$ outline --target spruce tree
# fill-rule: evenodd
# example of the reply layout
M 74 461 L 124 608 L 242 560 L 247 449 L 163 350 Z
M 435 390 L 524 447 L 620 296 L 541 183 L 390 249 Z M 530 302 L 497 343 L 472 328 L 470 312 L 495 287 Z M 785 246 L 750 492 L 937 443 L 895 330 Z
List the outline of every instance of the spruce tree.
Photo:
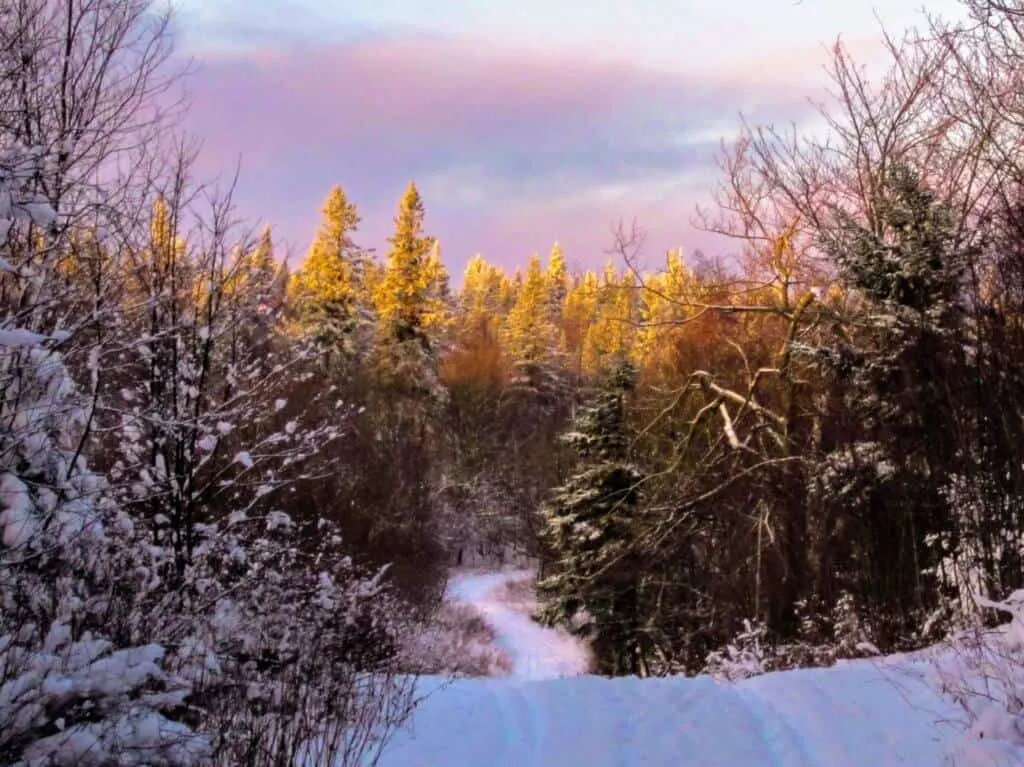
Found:
M 618 360 L 635 352 L 636 288 L 632 274 L 628 273 L 620 278 L 613 264 L 608 263 L 596 304 L 596 315 L 586 334 L 583 352 L 584 371 L 597 375 L 606 369 L 614 368 Z
M 627 420 L 627 398 L 635 386 L 636 370 L 629 362 L 622 360 L 602 382 L 588 405 L 580 408 L 563 440 L 573 447 L 579 458 L 578 471 L 564 484 L 555 490 L 543 510 L 545 526 L 541 536 L 551 559 L 550 568 L 538 585 L 541 608 L 539 619 L 547 625 L 562 625 L 591 642 L 599 673 L 611 675 L 644 673 L 635 545 L 641 502 L 640 484 L 645 475 L 630 459 L 630 435 Z
M 562 319 L 563 311 L 569 288 L 569 276 L 566 261 L 560 244 L 555 242 L 550 253 L 547 267 L 544 275 L 547 288 L 547 304 L 549 315 L 553 323 L 560 326 Z
M 506 333 L 506 348 L 511 357 L 519 363 L 536 364 L 544 362 L 557 348 L 557 329 L 552 321 L 549 305 L 548 287 L 539 257 L 534 255 L 530 260 L 527 272 L 508 318 Z
M 935 603 L 922 572 L 930 566 L 929 540 L 958 535 L 956 510 L 942 496 L 941 487 L 950 475 L 968 473 L 974 455 L 963 434 L 970 420 L 962 416 L 973 396 L 977 374 L 964 351 L 971 343 L 957 299 L 969 251 L 958 242 L 957 227 L 951 210 L 923 185 L 917 174 L 907 166 L 893 165 L 864 222 L 838 213 L 838 225 L 822 242 L 839 267 L 845 288 L 858 298 L 843 338 L 826 349 L 799 346 L 827 377 L 832 410 L 848 413 L 848 423 L 857 425 L 857 438 L 820 455 L 814 503 L 823 508 L 831 504 L 863 525 L 862 550 L 830 552 L 837 570 L 849 569 L 859 581 L 841 585 L 866 596 L 869 605 L 897 634 L 909 632 Z M 852 564 L 856 559 L 871 563 L 868 569 Z
M 289 283 L 290 305 L 301 328 L 325 344 L 330 352 L 337 350 L 346 358 L 365 351 L 367 330 L 373 322 L 364 286 L 368 254 L 356 245 L 352 238 L 360 222 L 356 206 L 350 202 L 340 186 L 335 186 L 325 200 L 322 211 L 323 219 L 306 259 Z
M 512 374 L 506 400 L 509 407 L 530 411 L 533 416 L 548 418 L 564 392 L 566 381 L 560 358 L 557 327 L 552 320 L 549 304 L 548 287 L 539 257 L 534 255 L 531 259 L 525 276 L 516 293 L 515 301 L 508 315 L 503 334 L 503 349 L 512 363 Z
M 380 322 L 375 350 L 377 375 L 380 384 L 394 392 L 403 392 L 417 399 L 422 395 L 435 398 L 443 396 L 438 377 L 438 361 L 443 333 L 449 322 L 449 301 L 448 276 L 440 259 L 440 252 L 435 239 L 422 233 L 426 209 L 415 183 L 410 182 L 400 202 L 386 263 L 383 271 L 376 280 L 374 299 Z
M 410 182 L 402 198 L 395 220 L 395 233 L 388 239 L 391 244 L 384 272 L 377 286 L 375 298 L 384 334 L 390 341 L 398 343 L 413 342 L 420 344 L 424 350 L 430 350 L 430 341 L 425 324 L 425 318 L 429 311 L 430 290 L 433 277 L 430 265 L 430 256 L 435 241 L 422 233 L 425 214 L 424 204 L 415 183 Z
M 462 286 L 458 296 L 459 336 L 465 344 L 496 340 L 497 331 L 504 318 L 504 288 L 507 278 L 500 268 L 489 263 L 479 253 L 469 261 L 463 275 Z

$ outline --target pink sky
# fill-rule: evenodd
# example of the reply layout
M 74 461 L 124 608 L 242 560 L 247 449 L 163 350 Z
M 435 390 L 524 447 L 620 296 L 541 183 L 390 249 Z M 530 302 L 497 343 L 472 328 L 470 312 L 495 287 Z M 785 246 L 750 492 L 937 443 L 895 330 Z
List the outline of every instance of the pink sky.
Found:
M 364 216 L 358 242 L 383 252 L 397 200 L 409 179 L 416 181 L 426 199 L 428 232 L 440 238 L 448 267 L 457 275 L 475 252 L 511 268 L 559 240 L 571 262 L 587 267 L 601 267 L 612 240 L 609 230 L 616 220 L 636 218 L 649 232 L 646 256 L 656 261 L 668 247 L 715 249 L 723 247 L 690 226 L 694 201 L 703 197 L 717 176 L 712 159 L 720 139 L 735 134 L 741 111 L 755 121 L 790 122 L 812 113 L 806 99 L 816 91 L 811 77 L 825 56 L 820 47 L 791 50 L 767 64 L 756 60 L 714 73 L 687 74 L 642 66 L 596 50 L 501 47 L 462 37 L 404 33 L 315 45 L 306 43 L 203 56 L 189 84 L 193 103 L 185 126 L 204 140 L 203 172 L 230 171 L 241 156 L 242 174 L 237 197 L 241 213 L 273 224 L 279 240 L 301 259 L 318 222 L 320 203 L 332 185 L 341 184 Z

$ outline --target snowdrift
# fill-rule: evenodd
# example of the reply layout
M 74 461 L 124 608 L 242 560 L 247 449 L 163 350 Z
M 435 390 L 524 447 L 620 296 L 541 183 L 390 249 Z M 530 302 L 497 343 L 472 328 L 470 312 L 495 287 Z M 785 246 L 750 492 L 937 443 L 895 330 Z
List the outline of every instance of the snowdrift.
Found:
M 407 730 L 400 732 L 384 754 L 381 767 L 480 765 L 504 767 L 587 765 L 760 765 L 841 767 L 859 765 L 940 765 L 961 731 L 961 711 L 942 699 L 921 679 L 912 674 L 863 662 L 832 668 L 776 673 L 734 684 L 716 682 L 710 678 L 610 679 L 588 676 L 570 679 L 534 680 L 495 679 L 463 680 L 445 686 L 441 680 L 425 680 L 423 691 L 428 694 Z
M 732 684 L 707 678 L 623 679 L 578 676 L 586 660 L 579 646 L 565 635 L 544 630 L 494 596 L 499 587 L 524 573 L 462 575 L 451 584 L 450 597 L 473 603 L 487 616 L 514 663 L 511 677 L 455 681 L 427 678 L 420 683 L 424 700 L 408 728 L 399 732 L 383 753 L 382 767 L 472 766 L 515 767 L 634 765 L 734 765 L 842 767 L 899 765 L 976 767 L 1000 764 L 1024 764 L 1005 750 L 962 749 L 966 721 L 963 709 L 935 689 L 933 664 L 926 657 L 855 661 L 829 668 L 779 672 Z

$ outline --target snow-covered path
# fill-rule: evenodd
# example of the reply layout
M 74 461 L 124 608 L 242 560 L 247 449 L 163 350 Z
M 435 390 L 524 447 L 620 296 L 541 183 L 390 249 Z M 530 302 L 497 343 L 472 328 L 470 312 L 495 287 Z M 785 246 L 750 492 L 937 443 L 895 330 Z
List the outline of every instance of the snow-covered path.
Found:
M 853 662 L 835 667 L 770 674 L 735 684 L 719 683 L 709 678 L 609 679 L 592 676 L 552 678 L 581 672 L 579 648 L 555 632 L 546 631 L 496 597 L 495 590 L 524 573 L 458 576 L 451 585 L 450 598 L 472 603 L 482 611 L 515 663 L 512 677 L 447 681 L 435 678 L 423 679 L 421 689 L 426 696 L 408 728 L 398 733 L 384 753 L 381 767 L 530 767 L 676 765 L 739 767 L 870 767 L 943 765 L 963 713 L 926 683 L 929 668 L 923 661 L 895 660 Z M 956 761 L 955 767 L 1004 764 L 996 761 Z
M 460 680 L 445 689 L 439 679 L 430 681 L 433 691 L 417 711 L 410 729 L 399 733 L 384 753 L 381 767 L 572 767 L 631 767 L 635 765 L 722 767 L 940 767 L 949 747 L 944 738 L 955 735 L 955 729 L 938 721 L 955 713 L 921 684 L 895 684 L 864 663 L 832 669 L 773 674 L 739 685 L 720 684 L 708 678 L 614 679 L 586 676 L 573 679 L 526 681 L 503 679 Z
M 496 644 L 507 653 L 512 663 L 511 676 L 521 679 L 547 679 L 581 675 L 587 672 L 589 659 L 586 647 L 572 637 L 562 632 L 540 626 L 527 615 L 500 599 L 500 592 L 507 584 L 532 577 L 528 570 L 485 574 L 466 573 L 453 577 L 448 590 L 448 599 L 469 603 L 480 612 L 497 636 Z

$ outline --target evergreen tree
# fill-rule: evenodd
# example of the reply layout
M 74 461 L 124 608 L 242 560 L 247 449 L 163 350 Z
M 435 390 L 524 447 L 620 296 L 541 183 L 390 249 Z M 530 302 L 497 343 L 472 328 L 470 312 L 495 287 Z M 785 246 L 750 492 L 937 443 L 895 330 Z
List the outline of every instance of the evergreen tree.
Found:
M 609 263 L 606 267 L 596 306 L 596 317 L 589 327 L 585 339 L 583 354 L 583 370 L 598 376 L 603 370 L 615 368 L 620 360 L 634 355 L 636 315 L 635 303 L 637 292 L 632 274 L 628 273 L 620 278 L 613 264 Z
M 969 251 L 958 245 L 954 217 L 909 167 L 894 165 L 873 204 L 872 220 L 862 223 L 840 214 L 840 225 L 823 243 L 840 268 L 845 287 L 862 297 L 848 323 L 851 331 L 829 348 L 802 348 L 825 374 L 830 387 L 829 406 L 857 425 L 858 438 L 829 450 L 822 457 L 815 505 L 835 504 L 865 528 L 858 542 L 863 550 L 828 552 L 835 569 L 857 571 L 858 582 L 843 585 L 867 596 L 875 611 L 893 622 L 892 630 L 899 635 L 910 630 L 935 603 L 922 573 L 930 558 L 928 539 L 952 534 L 955 541 L 958 509 L 950 508 L 940 489 L 949 476 L 967 473 L 976 455 L 965 434 L 964 406 L 981 411 L 981 400 L 975 400 L 978 374 L 964 352 L 970 344 L 956 300 Z M 853 568 L 853 559 L 871 563 L 870 568 Z
M 504 327 L 503 348 L 511 362 L 512 375 L 507 395 L 508 406 L 521 410 L 520 418 L 548 417 L 563 393 L 565 381 L 564 371 L 561 367 L 558 340 L 558 329 L 552 321 L 548 307 L 548 294 L 544 274 L 539 257 L 534 255 L 516 293 L 516 298 Z
M 425 211 L 423 201 L 415 184 L 411 181 L 402 198 L 395 220 L 395 233 L 388 239 L 391 244 L 385 268 L 375 291 L 375 300 L 382 324 L 382 331 L 387 339 L 396 343 L 416 342 L 429 351 L 431 347 L 426 318 L 430 310 L 431 287 L 437 277 L 430 258 L 435 241 L 422 233 Z
M 438 368 L 442 332 L 448 323 L 449 299 L 448 276 L 440 259 L 440 252 L 435 240 L 423 233 L 425 208 L 417 187 L 410 181 L 401 201 L 395 220 L 395 232 L 389 239 L 391 245 L 383 272 L 376 281 L 374 299 L 380 322 L 375 354 L 378 379 L 382 385 L 417 397 L 422 394 L 440 396 Z
M 326 345 L 328 350 L 337 349 L 346 357 L 365 351 L 367 330 L 372 321 L 369 303 L 366 299 L 365 284 L 368 259 L 366 252 L 357 246 L 352 238 L 360 222 L 356 206 L 348 200 L 342 188 L 335 185 L 325 200 L 322 211 L 323 220 L 304 263 L 289 282 L 290 305 L 301 327 Z
M 569 275 L 562 249 L 559 243 L 555 242 L 552 248 L 545 274 L 545 281 L 547 288 L 547 305 L 550 319 L 556 326 L 560 326 L 562 321 L 565 302 L 568 294 L 569 284 Z
M 693 272 L 687 268 L 679 251 L 668 251 L 664 270 L 645 279 L 647 290 L 642 291 L 639 313 L 640 322 L 637 337 L 637 353 L 647 370 L 665 359 L 667 350 L 671 349 L 670 340 L 679 326 L 696 312 L 686 305 L 699 299 L 699 282 Z
M 549 305 L 548 287 L 539 257 L 535 255 L 531 258 L 527 272 L 509 315 L 506 330 L 506 348 L 510 356 L 518 363 L 537 364 L 547 361 L 557 348 L 557 330 L 552 320 Z
M 440 242 L 434 240 L 425 267 L 427 288 L 426 293 L 426 305 L 424 314 L 423 325 L 428 336 L 434 343 L 445 338 L 453 323 L 453 298 L 451 292 L 449 273 L 442 260 Z
M 462 286 L 459 295 L 459 337 L 469 343 L 495 339 L 503 319 L 505 298 L 504 293 L 507 278 L 502 270 L 484 260 L 482 256 L 478 255 L 469 260 L 463 275 Z
M 576 280 L 567 294 L 563 315 L 562 336 L 562 348 L 569 360 L 570 367 L 577 381 L 582 381 L 584 369 L 583 355 L 588 332 L 596 318 L 598 298 L 600 289 L 597 274 L 588 270 L 581 279 Z
M 580 460 L 578 471 L 563 485 L 555 490 L 543 510 L 546 525 L 541 536 L 551 558 L 550 570 L 537 586 L 541 602 L 540 620 L 547 625 L 563 625 L 591 642 L 600 673 L 612 675 L 643 673 L 645 669 L 639 601 L 640 597 L 634 549 L 641 500 L 640 484 L 645 475 L 630 461 L 630 435 L 627 420 L 627 397 L 635 385 L 635 367 L 623 360 L 602 382 L 590 404 L 580 409 L 563 440 L 573 447 Z

